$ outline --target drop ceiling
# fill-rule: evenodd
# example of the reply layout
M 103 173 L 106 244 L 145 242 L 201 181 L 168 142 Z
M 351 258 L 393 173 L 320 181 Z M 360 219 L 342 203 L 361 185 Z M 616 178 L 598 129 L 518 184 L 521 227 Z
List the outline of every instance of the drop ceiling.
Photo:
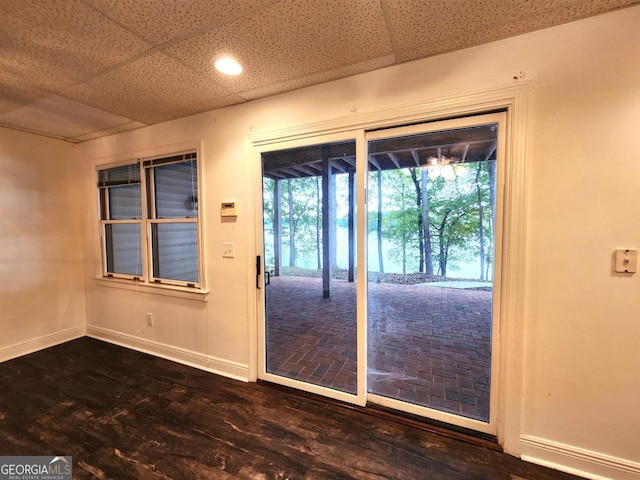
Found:
M 75 142 L 80 142 L 288 91 L 561 24 L 637 4 L 638 0 L 219 0 L 0 0 L 0 126 Z M 245 68 L 238 77 L 227 77 L 214 70 L 213 61 L 224 54 L 234 56 Z

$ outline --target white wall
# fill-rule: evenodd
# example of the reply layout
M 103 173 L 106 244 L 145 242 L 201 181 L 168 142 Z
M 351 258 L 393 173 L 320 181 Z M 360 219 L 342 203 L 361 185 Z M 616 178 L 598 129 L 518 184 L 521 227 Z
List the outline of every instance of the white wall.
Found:
M 251 309 L 254 221 L 249 214 L 255 187 L 248 180 L 258 169 L 245 156 L 246 135 L 256 131 L 276 129 L 346 117 L 420 101 L 428 101 L 513 84 L 516 80 L 530 82 L 527 140 L 526 177 L 528 202 L 525 298 L 521 443 L 510 453 L 596 478 L 640 478 L 640 411 L 637 407 L 640 389 L 640 275 L 622 276 L 612 274 L 611 256 L 615 247 L 640 248 L 640 170 L 638 138 L 640 115 L 640 6 L 487 45 L 394 67 L 351 78 L 82 144 L 76 149 L 84 164 L 86 196 L 94 199 L 94 165 L 108 157 L 179 142 L 203 139 L 205 196 L 202 200 L 207 246 L 206 271 L 210 293 L 208 303 L 103 287 L 94 282 L 99 258 L 95 204 L 87 203 L 85 234 L 91 240 L 85 248 L 88 327 L 90 333 L 239 377 L 248 376 L 252 348 L 251 325 L 255 320 Z M 222 224 L 218 212 L 221 201 L 239 202 L 238 221 Z M 235 242 L 236 259 L 221 258 L 222 241 Z M 144 312 L 156 315 L 156 327 L 145 327 Z
M 0 361 L 11 358 L 83 335 L 86 320 L 85 309 L 82 223 L 86 217 L 81 206 L 87 202 L 77 180 L 78 165 L 73 146 L 67 143 L 0 128 Z
M 530 70 L 535 81 L 535 98 L 531 114 L 529 170 L 530 195 L 526 332 L 526 358 L 523 432 L 533 438 L 525 451 L 537 456 L 536 441 L 546 439 L 585 449 L 579 453 L 589 460 L 601 460 L 611 454 L 611 462 L 621 469 L 614 478 L 626 478 L 625 467 L 640 475 L 640 411 L 637 407 L 640 390 L 640 275 L 612 274 L 612 253 L 615 248 L 640 248 L 640 149 L 637 144 L 640 114 L 640 37 L 635 26 L 640 19 L 639 6 L 557 29 L 560 36 L 553 30 L 530 38 L 540 37 Z M 620 458 L 636 462 L 633 466 L 617 463 Z M 606 475 L 606 471 L 594 465 L 592 471 Z M 578 469 L 580 461 L 571 459 Z

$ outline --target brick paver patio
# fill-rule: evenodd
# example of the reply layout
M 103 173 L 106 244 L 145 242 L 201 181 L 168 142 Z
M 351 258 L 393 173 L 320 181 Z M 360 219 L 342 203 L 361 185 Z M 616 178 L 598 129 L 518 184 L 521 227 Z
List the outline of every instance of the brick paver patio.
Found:
M 381 283 L 369 283 L 368 382 L 369 392 L 484 421 L 489 419 L 490 351 L 491 327 L 491 292 L 445 288 L 422 285 L 405 285 Z M 356 284 L 335 280 L 332 285 L 332 298 L 322 298 L 322 280 L 315 278 L 275 276 L 267 288 L 267 372 L 351 393 L 356 393 Z

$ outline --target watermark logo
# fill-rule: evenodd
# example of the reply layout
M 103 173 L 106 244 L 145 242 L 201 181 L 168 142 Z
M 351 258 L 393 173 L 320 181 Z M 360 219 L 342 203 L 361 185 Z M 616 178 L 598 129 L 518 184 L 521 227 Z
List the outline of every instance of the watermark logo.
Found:
M 72 480 L 72 456 L 0 456 L 0 480 Z

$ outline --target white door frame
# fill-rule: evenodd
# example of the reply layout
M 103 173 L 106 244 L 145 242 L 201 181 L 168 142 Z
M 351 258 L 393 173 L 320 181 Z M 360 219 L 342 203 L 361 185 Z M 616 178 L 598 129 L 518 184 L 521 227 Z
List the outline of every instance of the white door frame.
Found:
M 254 287 L 256 291 L 257 345 L 257 368 L 256 377 L 286 386 L 321 395 L 338 400 L 362 406 L 366 404 L 366 367 L 366 349 L 357 344 L 357 391 L 356 395 L 301 381 L 268 373 L 266 369 L 266 340 L 264 322 L 265 288 L 258 289 Z M 364 130 L 350 131 L 346 130 L 341 132 L 279 142 L 273 142 L 258 149 L 258 155 L 271 151 L 348 141 L 354 141 L 356 145 L 356 156 L 357 162 L 361 162 L 364 157 Z M 357 235 L 357 244 L 356 248 L 358 269 L 357 280 L 357 334 L 356 339 L 366 338 L 366 309 L 363 309 L 361 297 L 365 298 L 366 283 L 360 281 L 361 276 L 366 279 L 366 275 L 360 272 L 361 266 L 366 264 L 362 255 L 364 251 L 364 240 Z M 262 198 L 261 192 L 258 206 L 256 204 L 256 227 L 254 239 L 256 254 L 263 256 L 262 246 L 264 242 L 263 233 Z M 366 175 L 361 175 L 357 169 L 362 169 L 363 165 L 357 164 L 356 175 L 356 212 L 365 207 L 365 199 L 364 195 Z M 260 172 L 258 183 L 262 186 L 262 172 Z M 362 227 L 358 218 L 357 232 Z M 257 164 L 261 167 L 261 158 Z M 264 287 L 264 278 L 260 286 Z
M 470 116 L 377 130 L 366 134 L 366 141 L 375 140 L 433 132 L 437 132 L 490 124 L 498 124 L 497 137 L 497 165 L 494 245 L 495 257 L 494 264 L 492 310 L 491 367 L 490 394 L 490 419 L 485 422 L 435 409 L 369 393 L 368 398 L 373 403 L 400 411 L 429 418 L 476 431 L 493 435 L 497 435 L 498 387 L 501 376 L 500 354 L 501 350 L 500 339 L 501 311 L 500 313 L 502 252 L 503 235 L 502 234 L 504 202 L 502 196 L 504 189 L 504 165 L 506 156 L 506 112 L 501 112 Z M 364 158 L 369 158 L 367 152 Z
M 525 166 L 528 83 L 523 83 L 426 102 L 421 102 L 389 109 L 287 128 L 250 133 L 246 138 L 245 149 L 249 167 L 251 184 L 247 197 L 248 213 L 255 219 L 254 228 L 247 228 L 247 292 L 249 323 L 249 381 L 258 379 L 259 358 L 258 351 L 258 314 L 261 291 L 255 288 L 255 257 L 263 249 L 257 240 L 261 240 L 262 232 L 261 204 L 262 200 L 261 189 L 262 178 L 260 153 L 277 144 L 279 149 L 287 142 L 310 144 L 322 142 L 333 134 L 341 135 L 347 132 L 364 131 L 423 122 L 488 113 L 502 110 L 507 113 L 506 157 L 503 165 L 505 185 L 502 194 L 504 208 L 503 217 L 503 250 L 502 255 L 500 309 L 502 320 L 499 333 L 501 340 L 500 377 L 497 381 L 497 437 L 505 452 L 518 456 L 520 448 L 522 375 L 523 366 L 522 355 L 524 324 L 524 298 L 526 238 L 526 171 Z M 359 244 L 358 263 L 366 266 L 366 261 Z M 357 186 L 357 196 L 365 194 Z M 359 389 L 365 383 L 358 377 Z M 360 185 L 365 179 L 357 179 Z M 357 352 L 360 364 L 361 352 Z

